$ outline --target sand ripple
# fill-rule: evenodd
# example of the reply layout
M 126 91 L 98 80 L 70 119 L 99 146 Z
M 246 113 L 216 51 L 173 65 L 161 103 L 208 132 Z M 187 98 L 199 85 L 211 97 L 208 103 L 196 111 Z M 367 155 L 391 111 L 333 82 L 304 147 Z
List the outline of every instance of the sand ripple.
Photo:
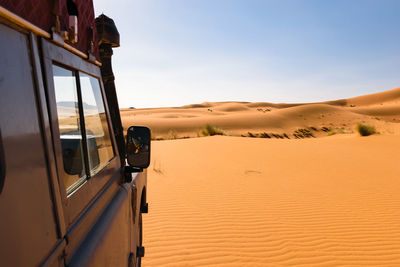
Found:
M 149 168 L 148 197 L 150 204 L 150 213 L 144 217 L 144 235 L 146 254 L 143 266 L 400 266 L 400 174 L 399 155 L 395 148 L 400 147 L 400 138 L 393 136 L 377 136 L 368 138 L 354 137 L 328 138 L 304 140 L 267 140 L 229 137 L 218 137 L 153 142 L 153 158 L 162 172 Z

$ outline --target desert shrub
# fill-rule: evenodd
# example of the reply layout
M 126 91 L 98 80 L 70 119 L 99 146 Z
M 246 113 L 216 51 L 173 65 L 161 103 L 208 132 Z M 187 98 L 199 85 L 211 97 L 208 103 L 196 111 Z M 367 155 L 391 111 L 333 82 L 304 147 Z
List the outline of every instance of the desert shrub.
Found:
M 331 136 L 337 134 L 344 134 L 346 133 L 344 128 L 338 128 L 334 130 L 330 130 L 327 134 L 329 136 Z
M 260 134 L 260 137 L 263 138 L 271 138 L 271 137 L 268 133 L 264 132 Z
M 332 130 L 328 132 L 327 135 L 330 136 L 337 134 L 337 132 Z
M 299 129 L 294 132 L 294 136 L 297 138 L 308 138 L 315 137 L 312 132 L 308 129 Z
M 294 135 L 293 136 L 297 139 L 301 139 L 299 138 L 303 139 L 305 137 L 303 135 L 296 132 L 292 134 Z
M 257 111 L 264 112 L 262 113 L 268 112 L 272 111 L 271 110 L 267 108 L 267 109 L 258 108 Z
M 375 127 L 373 126 L 360 123 L 358 123 L 356 127 L 357 132 L 362 136 L 368 136 L 376 133 Z
M 221 129 L 213 126 L 209 124 L 206 124 L 203 130 L 202 129 L 202 134 L 205 136 L 224 135 L 225 135 L 225 132 Z
M 283 136 L 279 134 L 271 133 L 271 136 L 278 139 L 284 139 L 284 136 Z
M 176 139 L 178 138 L 178 134 L 176 130 L 170 130 L 168 133 L 168 139 Z
M 162 135 L 156 132 L 152 132 L 151 136 L 151 140 L 154 141 L 164 140 L 165 139 L 161 136 Z M 126 141 L 126 136 L 125 139 Z
M 248 137 L 256 138 L 258 135 L 259 134 L 254 134 L 250 132 L 248 132 Z

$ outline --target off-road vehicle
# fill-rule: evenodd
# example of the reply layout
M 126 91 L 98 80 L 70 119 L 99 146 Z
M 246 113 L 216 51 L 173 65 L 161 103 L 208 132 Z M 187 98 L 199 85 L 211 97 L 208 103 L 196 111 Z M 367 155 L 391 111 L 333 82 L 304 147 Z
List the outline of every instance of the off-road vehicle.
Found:
M 92 0 L 0 0 L 0 266 L 140 266 L 144 250 L 142 246 L 142 214 L 147 213 L 146 190 L 147 183 L 146 170 L 150 161 L 150 131 L 147 127 L 131 126 L 125 133 L 122 128 L 111 65 L 112 48 L 119 46 L 119 35 L 112 19 L 102 15 L 95 20 Z

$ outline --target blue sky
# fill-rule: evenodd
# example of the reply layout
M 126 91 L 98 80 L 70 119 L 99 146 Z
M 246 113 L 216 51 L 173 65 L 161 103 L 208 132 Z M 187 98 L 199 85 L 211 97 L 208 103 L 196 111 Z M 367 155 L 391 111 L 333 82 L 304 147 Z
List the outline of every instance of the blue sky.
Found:
M 124 0 L 116 1 L 94 0 L 96 16 L 102 13 L 114 19 L 120 33 L 121 47 L 114 50 L 113 64 L 120 107 L 148 107 L 177 106 L 208 101 L 310 102 L 345 98 L 394 88 L 400 86 L 400 5 L 400 1 L 378 0 L 337 0 L 333 1 L 311 0 L 174 0 Z

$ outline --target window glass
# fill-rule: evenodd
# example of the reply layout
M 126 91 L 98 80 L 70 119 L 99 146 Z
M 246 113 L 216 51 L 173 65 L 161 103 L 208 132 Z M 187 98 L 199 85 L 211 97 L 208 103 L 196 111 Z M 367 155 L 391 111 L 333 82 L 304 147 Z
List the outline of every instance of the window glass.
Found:
M 90 173 L 91 177 L 99 171 L 113 158 L 114 154 L 110 137 L 110 133 L 108 125 L 103 101 L 99 83 L 97 79 L 91 76 L 79 72 L 83 107 L 88 151 Z
M 80 121 L 77 90 L 76 83 L 76 78 L 73 72 L 69 70 L 53 65 L 53 69 L 55 93 L 61 143 L 63 160 L 63 177 L 68 194 L 81 185 L 86 179 L 85 166 L 82 143 L 82 133 L 80 125 Z

